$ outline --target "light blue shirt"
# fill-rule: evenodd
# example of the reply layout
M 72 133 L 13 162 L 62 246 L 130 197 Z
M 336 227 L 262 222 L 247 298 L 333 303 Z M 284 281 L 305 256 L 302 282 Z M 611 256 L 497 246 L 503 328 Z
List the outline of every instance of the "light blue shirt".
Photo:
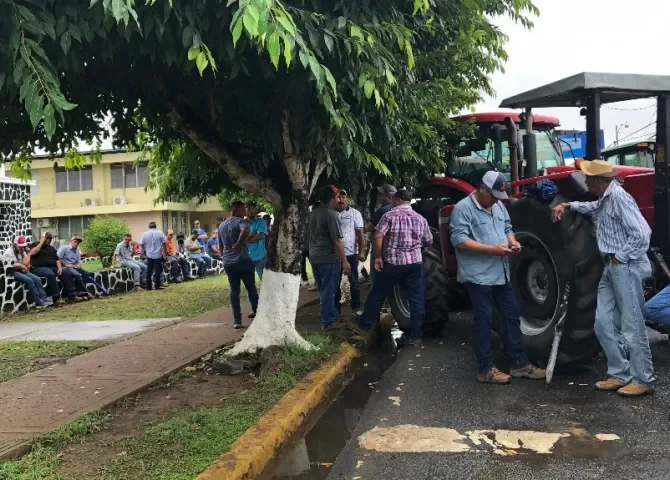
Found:
M 163 255 L 163 245 L 167 243 L 167 240 L 163 232 L 156 229 L 150 229 L 142 234 L 140 241 L 141 249 L 148 258 L 155 259 L 160 259 Z
M 256 216 L 249 224 L 250 234 L 263 233 L 264 235 L 258 241 L 248 243 L 248 249 L 251 260 L 255 262 L 261 260 L 266 257 L 265 236 L 268 234 L 267 223 L 262 217 Z
M 511 220 L 506 208 L 499 202 L 494 204 L 490 213 L 479 205 L 474 196 L 470 195 L 458 202 L 452 213 L 450 224 L 450 236 L 452 244 L 456 247 L 469 239 L 483 244 L 492 245 L 500 244 L 509 245 L 508 235 L 513 234 Z M 456 255 L 458 266 L 457 280 L 462 283 L 469 282 L 479 285 L 491 286 L 496 285 L 504 285 L 511 280 L 508 256 L 496 256 L 473 252 L 463 249 L 456 248 Z
M 63 246 L 58 249 L 57 254 L 58 257 L 62 262 L 73 266 L 79 264 L 81 260 L 81 257 L 79 249 L 74 249 L 69 245 Z
M 632 196 L 621 187 L 615 179 L 610 184 L 602 197 L 595 201 L 589 202 L 570 202 L 570 210 L 590 216 L 597 225 L 597 244 L 602 255 L 614 254 L 617 260 L 624 263 L 634 260 L 645 258 L 650 244 L 651 229 L 641 213 L 638 206 Z

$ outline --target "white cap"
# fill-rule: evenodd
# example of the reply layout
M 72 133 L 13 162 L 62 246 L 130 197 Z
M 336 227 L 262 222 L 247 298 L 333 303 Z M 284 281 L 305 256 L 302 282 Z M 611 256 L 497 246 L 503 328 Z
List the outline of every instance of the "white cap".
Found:
M 505 176 L 501 173 L 496 171 L 489 171 L 482 177 L 482 183 L 488 187 L 495 198 L 500 199 L 508 199 L 508 196 L 506 192 L 506 180 Z

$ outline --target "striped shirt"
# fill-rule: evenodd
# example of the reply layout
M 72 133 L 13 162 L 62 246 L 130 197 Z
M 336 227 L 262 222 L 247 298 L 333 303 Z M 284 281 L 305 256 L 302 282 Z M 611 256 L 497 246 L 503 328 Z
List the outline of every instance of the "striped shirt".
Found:
M 649 247 L 651 230 L 641 213 L 633 197 L 620 186 L 617 181 L 612 181 L 602 197 L 596 201 L 588 202 L 570 202 L 570 209 L 592 217 L 597 226 L 597 244 L 602 255 L 614 254 L 617 260 L 623 263 L 644 258 Z
M 422 263 L 421 247 L 431 246 L 433 238 L 426 219 L 412 210 L 410 205 L 400 205 L 390 210 L 384 214 L 374 230 L 384 234 L 383 261 L 395 265 L 404 265 Z

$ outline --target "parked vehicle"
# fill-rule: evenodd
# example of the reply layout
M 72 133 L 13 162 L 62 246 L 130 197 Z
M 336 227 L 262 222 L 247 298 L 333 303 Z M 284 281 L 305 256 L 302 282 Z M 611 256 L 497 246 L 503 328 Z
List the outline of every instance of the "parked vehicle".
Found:
M 621 165 L 654 168 L 656 143 L 655 139 L 648 139 L 648 140 L 629 142 L 610 147 L 602 150 L 602 158 L 606 160 L 613 165 Z

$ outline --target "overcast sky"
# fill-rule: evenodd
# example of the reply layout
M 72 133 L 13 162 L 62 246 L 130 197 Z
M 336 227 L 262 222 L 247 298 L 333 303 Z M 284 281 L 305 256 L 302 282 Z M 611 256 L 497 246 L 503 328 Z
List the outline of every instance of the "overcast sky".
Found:
M 507 48 L 509 59 L 504 72 L 494 75 L 492 82 L 496 95 L 476 107 L 478 111 L 496 110 L 502 99 L 583 71 L 622 73 L 657 74 L 670 75 L 668 22 L 670 18 L 670 0 L 533 0 L 540 11 L 540 16 L 534 19 L 535 27 L 529 31 L 507 19 L 497 19 L 496 22 L 509 37 Z M 655 120 L 655 107 L 635 111 L 614 109 L 639 109 L 655 104 L 653 98 L 614 104 L 601 109 L 601 127 L 605 132 L 606 146 L 614 141 L 616 126 L 628 122 L 629 128 L 621 129 L 620 138 L 631 135 L 626 141 L 655 133 L 655 124 L 633 135 L 632 134 Z M 577 108 L 557 108 L 553 109 L 538 109 L 534 111 L 555 115 L 561 120 L 562 128 L 584 130 L 585 123 Z

